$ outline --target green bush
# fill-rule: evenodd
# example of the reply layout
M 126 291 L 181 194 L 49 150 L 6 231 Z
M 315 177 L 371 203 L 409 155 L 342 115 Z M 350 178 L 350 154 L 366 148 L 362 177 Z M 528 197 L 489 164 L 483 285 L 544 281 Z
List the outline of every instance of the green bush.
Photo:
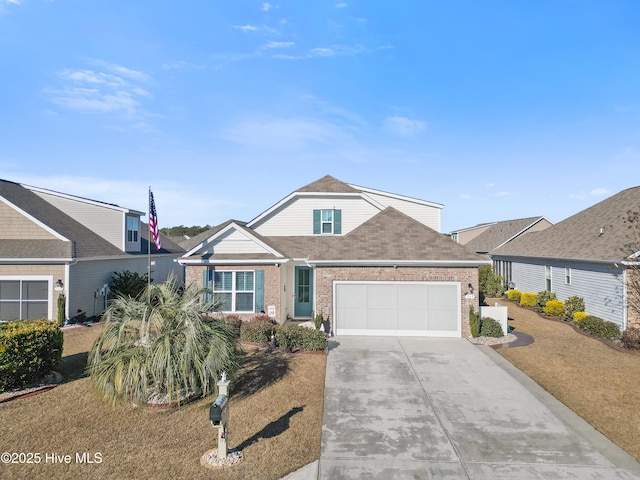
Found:
M 480 325 L 481 323 L 479 314 L 474 311 L 473 307 L 470 307 L 469 312 L 469 321 L 471 333 L 471 336 L 474 338 L 478 337 L 480 333 Z
M 231 331 L 236 339 L 240 338 L 241 333 L 242 321 L 239 316 L 234 314 L 230 314 L 223 317 L 219 320 L 223 323 L 229 325 Z
M 542 291 L 537 294 L 536 303 L 535 309 L 539 312 L 543 312 L 546 306 L 548 301 L 557 299 L 556 294 L 552 292 L 548 291 Z
M 639 350 L 640 348 L 640 325 L 636 325 L 627 328 L 623 331 L 621 336 L 621 340 L 625 348 Z
M 525 292 L 521 294 L 520 301 L 520 305 L 528 307 L 535 307 L 537 303 L 537 295 L 533 293 L 529 292 Z
M 544 307 L 543 312 L 547 315 L 556 317 L 561 315 L 564 312 L 565 306 L 563 302 L 556 299 L 548 301 Z
M 0 331 L 0 391 L 4 391 L 10 388 L 19 387 L 48 373 L 56 367 L 62 356 L 63 334 L 56 322 L 44 320 L 21 320 L 2 324 Z
M 115 272 L 111 278 L 109 289 L 112 296 L 115 297 L 119 296 L 126 297 L 138 298 L 148 286 L 148 274 L 146 273 L 142 275 L 136 272 L 126 270 L 121 272 Z
M 507 292 L 507 297 L 508 299 L 516 302 L 520 302 L 521 297 L 522 293 L 518 290 L 514 289 L 512 289 Z
M 596 337 L 605 339 L 620 338 L 620 331 L 618 325 L 612 322 L 606 321 L 600 318 L 590 315 L 579 322 L 579 327 Z
M 500 337 L 504 336 L 503 330 L 499 322 L 489 317 L 481 318 L 480 336 L 501 338 Z
M 505 278 L 495 273 L 491 265 L 485 265 L 478 268 L 479 276 L 479 299 L 480 303 L 484 303 L 485 297 L 498 297 L 503 295 L 504 291 Z
M 323 317 L 322 313 L 319 313 L 315 316 L 314 321 L 314 325 L 316 330 L 320 330 L 321 327 L 323 322 Z
M 561 316 L 565 321 L 573 321 L 573 317 L 574 313 L 579 312 L 585 311 L 584 299 L 580 297 L 576 296 L 572 296 L 565 300 L 565 307 L 564 311 Z
M 261 320 L 254 320 L 256 321 L 242 322 L 240 329 L 240 340 L 248 342 L 265 344 L 270 342 L 274 330 L 274 326 L 271 321 Z
M 327 345 L 326 335 L 321 331 L 292 324 L 286 324 L 276 327 L 276 341 L 278 346 L 289 351 L 295 351 L 299 350 L 306 351 L 320 351 L 325 349 Z

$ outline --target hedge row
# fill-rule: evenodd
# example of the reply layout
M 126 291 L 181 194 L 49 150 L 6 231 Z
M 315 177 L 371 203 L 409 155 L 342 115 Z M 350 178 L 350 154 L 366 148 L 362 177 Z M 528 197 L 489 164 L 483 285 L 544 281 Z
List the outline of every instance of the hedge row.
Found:
M 322 351 L 326 349 L 327 345 L 327 339 L 325 334 L 321 331 L 293 324 L 275 325 L 270 319 L 261 316 L 248 321 L 240 322 L 239 329 L 239 339 L 242 341 L 263 344 L 269 344 L 272 340 L 272 336 L 274 336 L 275 344 L 280 347 L 289 351 Z
M 44 319 L 42 320 L 21 320 L 0 324 L 0 391 L 20 387 L 43 376 L 56 367 L 62 356 L 63 334 L 57 323 Z

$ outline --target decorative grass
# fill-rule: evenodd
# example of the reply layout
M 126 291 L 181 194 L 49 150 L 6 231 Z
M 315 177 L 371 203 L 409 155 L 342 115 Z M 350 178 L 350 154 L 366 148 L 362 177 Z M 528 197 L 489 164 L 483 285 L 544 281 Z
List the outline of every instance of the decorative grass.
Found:
M 200 458 L 207 451 L 217 447 L 216 433 L 208 419 L 209 407 L 215 398 L 207 398 L 173 410 L 157 410 L 123 405 L 115 409 L 102 402 L 93 390 L 90 379 L 84 376 L 87 353 L 101 326 L 65 331 L 63 361 L 60 370 L 65 376 L 65 383 L 44 393 L 0 404 L 0 452 L 41 453 L 40 464 L 0 465 L 1 478 L 55 479 L 60 478 L 107 479 L 135 478 L 140 479 L 180 478 L 199 479 L 277 479 L 319 458 L 320 451 L 324 380 L 326 357 L 322 355 L 293 355 L 280 352 L 272 353 L 263 348 L 245 347 L 238 381 L 231 385 L 228 448 L 242 450 L 245 460 L 239 465 L 221 470 L 210 470 L 200 465 Z M 71 464 L 45 464 L 45 453 L 72 456 Z M 76 463 L 75 455 L 87 452 L 92 460 L 97 452 L 101 455 L 101 463 Z
M 636 412 L 640 395 L 640 356 L 611 348 L 599 341 L 575 331 L 570 324 L 557 320 L 547 319 L 530 310 L 522 308 L 513 303 L 507 303 L 511 326 L 518 332 L 522 332 L 534 337 L 535 343 L 525 347 L 498 349 L 499 353 L 611 440 L 635 458 L 640 461 L 640 415 Z

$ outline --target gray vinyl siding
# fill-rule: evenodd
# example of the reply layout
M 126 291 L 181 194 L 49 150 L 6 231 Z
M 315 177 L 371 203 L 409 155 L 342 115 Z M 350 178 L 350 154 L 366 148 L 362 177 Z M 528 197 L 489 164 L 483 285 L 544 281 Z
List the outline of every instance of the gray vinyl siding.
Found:
M 552 268 L 552 290 L 556 295 L 558 299 L 563 301 L 572 296 L 578 296 L 583 298 L 585 303 L 585 311 L 590 314 L 615 323 L 623 329 L 625 321 L 623 270 L 607 264 L 580 262 L 566 262 L 535 260 L 526 262 L 506 257 L 499 257 L 495 256 L 493 260 L 501 260 L 512 261 L 512 280 L 515 284 L 515 288 L 523 292 L 539 293 L 545 289 L 545 267 L 549 264 Z M 567 285 L 565 281 L 565 267 L 571 268 L 571 284 Z
M 118 259 L 81 261 L 70 266 L 70 281 L 68 286 L 69 298 L 69 317 L 75 317 L 80 309 L 89 317 L 100 313 L 104 310 L 105 300 L 101 293 L 95 294 L 105 286 L 109 284 L 114 272 L 121 272 L 126 270 L 143 274 L 147 273 L 148 263 L 146 254 L 134 257 Z M 183 267 L 172 260 L 178 256 L 159 255 L 151 257 L 155 264 L 151 266 L 153 283 L 160 283 L 166 280 L 171 271 L 175 274 L 179 282 L 184 282 L 184 272 Z
M 118 248 L 124 250 L 126 223 L 124 209 L 116 207 L 103 206 L 41 192 L 34 192 L 48 202 L 111 243 Z M 139 244 L 137 250 L 140 250 Z

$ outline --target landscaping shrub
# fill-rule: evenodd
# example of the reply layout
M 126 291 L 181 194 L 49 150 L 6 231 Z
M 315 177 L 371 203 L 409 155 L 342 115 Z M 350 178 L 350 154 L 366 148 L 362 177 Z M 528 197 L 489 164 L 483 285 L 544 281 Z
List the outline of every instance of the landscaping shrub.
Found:
M 621 340 L 625 348 L 632 349 L 640 350 L 640 325 L 636 325 L 629 327 L 623 331 L 621 336 Z
M 507 297 L 508 299 L 516 302 L 520 302 L 521 297 L 522 293 L 518 290 L 514 289 L 512 289 L 507 292 Z
M 242 325 L 242 321 L 239 316 L 234 314 L 230 314 L 232 315 L 227 315 L 223 317 L 220 321 L 225 324 L 229 326 L 230 330 L 233 332 L 233 336 L 237 339 L 240 338 L 241 327 Z
M 537 295 L 533 293 L 529 292 L 525 292 L 521 294 L 520 301 L 520 305 L 528 307 L 535 307 L 537 303 Z
M 21 320 L 2 324 L 0 331 L 0 392 L 10 388 L 19 387 L 48 373 L 56 366 L 62 357 L 63 335 L 57 323 L 44 320 Z
M 470 325 L 471 335 L 474 338 L 478 337 L 480 333 L 480 316 L 474 311 L 473 307 L 470 307 L 469 312 L 469 321 Z
M 579 327 L 596 337 L 606 339 L 616 338 L 620 337 L 620 331 L 618 326 L 614 322 L 605 321 L 601 318 L 590 315 L 579 322 Z
M 573 320 L 575 324 L 579 324 L 585 318 L 589 316 L 589 314 L 581 311 L 582 312 L 575 312 L 573 316 Z
M 479 267 L 479 300 L 481 304 L 485 302 L 485 297 L 498 297 L 503 295 L 504 291 L 505 278 L 495 273 L 491 265 L 486 265 Z
M 546 306 L 548 301 L 557 299 L 556 294 L 547 290 L 539 292 L 537 295 L 535 309 L 539 312 L 543 312 Z
M 499 322 L 489 317 L 481 318 L 480 336 L 501 338 L 500 337 L 504 336 L 503 330 Z
M 549 300 L 544 307 L 543 312 L 547 315 L 556 317 L 561 315 L 564 312 L 565 306 L 564 302 L 555 299 L 553 300 Z
M 144 292 L 148 285 L 148 273 L 142 274 L 126 270 L 121 272 L 115 272 L 111 278 L 109 287 L 110 293 L 113 297 L 119 296 L 137 298 Z
M 259 313 L 252 317 L 250 321 L 267 321 L 273 324 L 273 319 L 266 314 L 264 313 Z
M 261 320 L 254 320 L 247 322 L 243 322 L 240 328 L 240 340 L 248 342 L 265 344 L 270 342 L 274 330 L 274 326 L 271 321 Z
M 289 351 L 303 350 L 304 351 L 315 351 L 324 350 L 327 345 L 326 335 L 321 331 L 292 324 L 287 324 L 276 327 L 276 341 L 278 346 Z
M 565 300 L 565 309 L 561 316 L 565 321 L 572 321 L 574 313 L 579 312 L 585 311 L 584 299 L 580 297 L 576 296 L 572 296 Z
M 314 325 L 316 330 L 320 330 L 321 327 L 323 322 L 323 317 L 322 313 L 319 313 L 315 316 L 314 321 Z

